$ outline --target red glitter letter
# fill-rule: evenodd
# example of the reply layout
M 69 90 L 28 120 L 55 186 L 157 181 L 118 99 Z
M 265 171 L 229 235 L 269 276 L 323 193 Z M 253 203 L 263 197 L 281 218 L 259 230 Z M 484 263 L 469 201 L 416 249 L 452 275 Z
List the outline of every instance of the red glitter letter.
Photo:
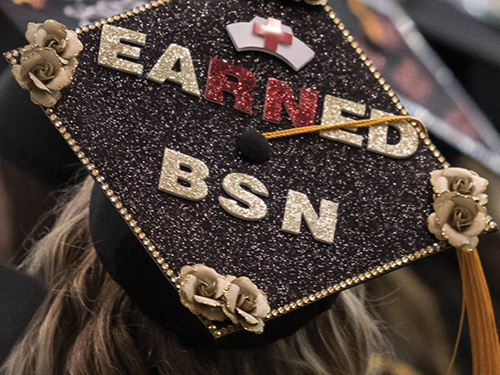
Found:
M 205 93 L 205 99 L 222 104 L 224 95 L 223 92 L 227 92 L 235 96 L 235 108 L 241 111 L 252 114 L 252 97 L 251 92 L 255 85 L 255 77 L 251 71 L 242 67 L 230 64 L 213 57 L 210 61 L 209 71 Z M 227 79 L 227 75 L 236 77 L 238 81 L 234 82 Z
M 313 125 L 316 112 L 318 96 L 319 92 L 315 90 L 307 88 L 301 88 L 300 103 L 298 105 L 288 85 L 283 82 L 271 77 L 268 82 L 264 110 L 264 120 L 280 123 L 281 117 L 282 106 L 284 106 L 292 121 L 295 127 L 300 127 Z

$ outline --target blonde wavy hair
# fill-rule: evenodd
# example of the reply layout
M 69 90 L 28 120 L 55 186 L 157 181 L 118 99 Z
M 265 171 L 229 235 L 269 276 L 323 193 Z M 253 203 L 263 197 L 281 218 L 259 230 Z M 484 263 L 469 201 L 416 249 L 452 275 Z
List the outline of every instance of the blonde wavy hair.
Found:
M 322 314 L 292 335 L 262 348 L 246 349 L 213 348 L 209 347 L 191 349 L 182 347 L 177 341 L 175 335 L 151 321 L 133 304 L 123 290 L 104 270 L 92 245 L 88 223 L 88 208 L 93 182 L 89 177 L 84 183 L 70 190 L 56 210 L 57 220 L 49 232 L 33 248 L 22 266 L 27 272 L 42 281 L 49 291 L 46 299 L 35 315 L 23 337 L 12 351 L 2 369 L 4 375 L 57 375 L 61 374 L 82 375 L 97 374 L 101 375 L 148 374 L 162 375 L 173 374 L 212 374 L 216 375 L 235 374 L 245 375 L 256 374 L 294 375 L 309 374 L 364 375 L 369 373 L 369 360 L 372 355 L 386 350 L 387 345 L 374 318 L 365 305 L 365 292 L 362 286 L 341 293 L 331 310 Z

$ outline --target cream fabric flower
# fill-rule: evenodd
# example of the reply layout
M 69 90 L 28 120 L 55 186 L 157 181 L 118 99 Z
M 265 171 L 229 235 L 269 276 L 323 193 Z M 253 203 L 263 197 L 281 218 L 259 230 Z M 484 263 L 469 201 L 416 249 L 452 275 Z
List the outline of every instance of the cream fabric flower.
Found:
M 263 319 L 270 311 L 270 307 L 265 294 L 260 290 L 256 286 L 251 280 L 245 277 L 233 278 L 235 277 L 228 277 L 229 284 L 224 293 L 225 299 L 223 307 L 223 311 L 231 320 L 235 324 L 240 324 L 247 330 L 256 333 L 262 333 L 264 329 L 264 324 Z
M 193 313 L 197 315 L 201 315 L 210 320 L 222 321 L 227 318 L 222 310 L 222 304 L 221 300 L 224 290 L 228 284 L 224 277 L 220 275 L 213 269 L 201 264 L 197 264 L 193 266 L 185 266 L 181 269 L 180 276 L 180 295 L 182 304 L 188 308 Z
M 12 67 L 12 74 L 16 80 L 23 89 L 30 91 L 31 100 L 36 104 L 48 107 L 54 106 L 61 95 L 60 90 L 64 87 L 70 84 L 73 73 L 73 67 L 62 64 L 54 50 L 50 48 L 46 48 L 36 47 L 23 54 L 20 64 Z
M 488 184 L 487 180 L 478 176 L 475 172 L 460 168 L 446 168 L 448 169 L 436 170 L 431 173 L 431 183 L 436 194 L 440 194 L 449 191 L 453 192 L 454 191 L 464 195 L 469 195 L 476 199 L 481 204 L 487 203 L 487 195 L 484 193 Z
M 445 192 L 435 199 L 434 206 L 435 212 L 428 217 L 428 229 L 440 240 L 447 240 L 452 246 L 463 250 L 472 251 L 478 244 L 478 236 L 486 227 L 490 219 L 486 211 L 485 207 L 479 204 L 470 196 L 466 196 L 456 192 Z
M 75 31 L 69 30 L 62 24 L 54 20 L 47 20 L 43 23 L 29 23 L 27 29 L 25 36 L 29 43 L 41 47 L 48 47 L 54 49 L 57 54 L 61 59 L 64 64 L 69 64 L 76 67 L 76 60 L 72 60 L 79 54 L 83 47 Z

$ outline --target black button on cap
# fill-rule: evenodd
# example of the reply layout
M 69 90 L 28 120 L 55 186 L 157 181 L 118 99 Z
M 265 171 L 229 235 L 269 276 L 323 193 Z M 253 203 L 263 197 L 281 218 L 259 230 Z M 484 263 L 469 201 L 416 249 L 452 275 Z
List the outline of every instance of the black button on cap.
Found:
M 252 162 L 257 163 L 261 163 L 268 160 L 270 157 L 271 149 L 268 140 L 260 133 L 254 130 L 245 130 L 240 136 L 237 141 L 237 145 L 244 158 Z

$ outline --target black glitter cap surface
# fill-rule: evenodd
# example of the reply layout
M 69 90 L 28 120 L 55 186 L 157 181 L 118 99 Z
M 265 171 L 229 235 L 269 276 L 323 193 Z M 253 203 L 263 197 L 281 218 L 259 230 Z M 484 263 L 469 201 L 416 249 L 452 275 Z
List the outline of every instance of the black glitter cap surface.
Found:
M 294 127 L 290 114 L 283 109 L 279 123 L 264 120 L 266 93 L 270 79 L 287 83 L 297 101 L 304 87 L 318 93 L 314 124 L 321 124 L 323 106 L 327 95 L 364 105 L 368 116 L 376 110 L 394 114 L 407 114 L 399 101 L 330 8 L 289 1 L 230 0 L 224 1 L 172 0 L 154 2 L 138 9 L 77 30 L 83 47 L 71 85 L 62 90 L 62 97 L 54 107 L 45 111 L 108 198 L 108 208 L 113 206 L 138 241 L 133 251 L 141 252 L 141 265 L 127 273 L 127 262 L 119 262 L 121 252 L 100 250 L 99 243 L 106 243 L 106 249 L 114 249 L 112 230 L 107 239 L 93 238 L 104 264 L 126 290 L 155 290 L 159 293 L 132 293 L 150 314 L 173 329 L 187 326 L 177 321 L 192 321 L 192 313 L 178 302 L 179 272 L 185 265 L 204 264 L 222 274 L 248 278 L 267 295 L 270 308 L 265 320 L 271 331 L 279 331 L 273 323 L 282 319 L 295 328 L 327 307 L 338 292 L 390 271 L 442 249 L 427 228 L 427 218 L 432 209 L 432 191 L 429 180 L 430 171 L 446 167 L 447 163 L 423 133 L 419 133 L 417 150 L 409 157 L 394 158 L 367 150 L 367 128 L 356 131 L 364 139 L 361 147 L 323 138 L 314 133 L 271 140 L 271 158 L 259 164 L 250 162 L 239 154 L 236 144 L 241 134 L 250 129 L 263 133 Z M 294 35 L 314 52 L 314 57 L 298 71 L 276 56 L 265 51 L 237 50 L 226 29 L 230 24 L 252 21 L 256 17 L 279 20 L 293 29 Z M 193 201 L 161 191 L 159 185 L 165 148 L 203 161 L 210 173 L 204 180 L 208 192 L 201 200 Z M 298 235 L 281 230 L 290 190 L 306 195 L 317 214 L 323 199 L 337 204 L 334 239 L 329 243 L 316 240 L 304 220 Z M 236 109 L 234 95 L 225 94 L 222 104 L 207 100 L 204 96 L 212 58 L 251 71 L 255 79 L 251 114 Z M 98 59 L 102 29 L 106 24 L 146 34 L 139 58 L 132 61 L 143 66 L 143 72 L 137 76 L 98 65 Z M 233 172 L 257 178 L 268 189 L 267 197 L 260 196 L 268 209 L 261 220 L 248 221 L 231 215 L 220 206 L 219 197 L 229 198 L 222 181 Z M 175 82 L 156 83 L 145 77 L 172 43 L 189 49 L 201 95 L 189 95 Z M 216 340 L 243 330 L 229 321 L 217 322 L 199 318 Z M 105 228 L 110 214 L 92 215 L 94 227 Z M 392 129 L 386 142 L 396 144 L 401 140 Z M 149 273 L 161 277 L 161 282 L 150 288 L 152 280 Z M 169 304 L 155 302 L 163 293 L 168 296 Z M 106 230 L 93 230 L 95 236 L 106 236 Z M 124 244 L 121 235 L 115 244 Z M 178 328 L 182 336 L 188 329 Z

